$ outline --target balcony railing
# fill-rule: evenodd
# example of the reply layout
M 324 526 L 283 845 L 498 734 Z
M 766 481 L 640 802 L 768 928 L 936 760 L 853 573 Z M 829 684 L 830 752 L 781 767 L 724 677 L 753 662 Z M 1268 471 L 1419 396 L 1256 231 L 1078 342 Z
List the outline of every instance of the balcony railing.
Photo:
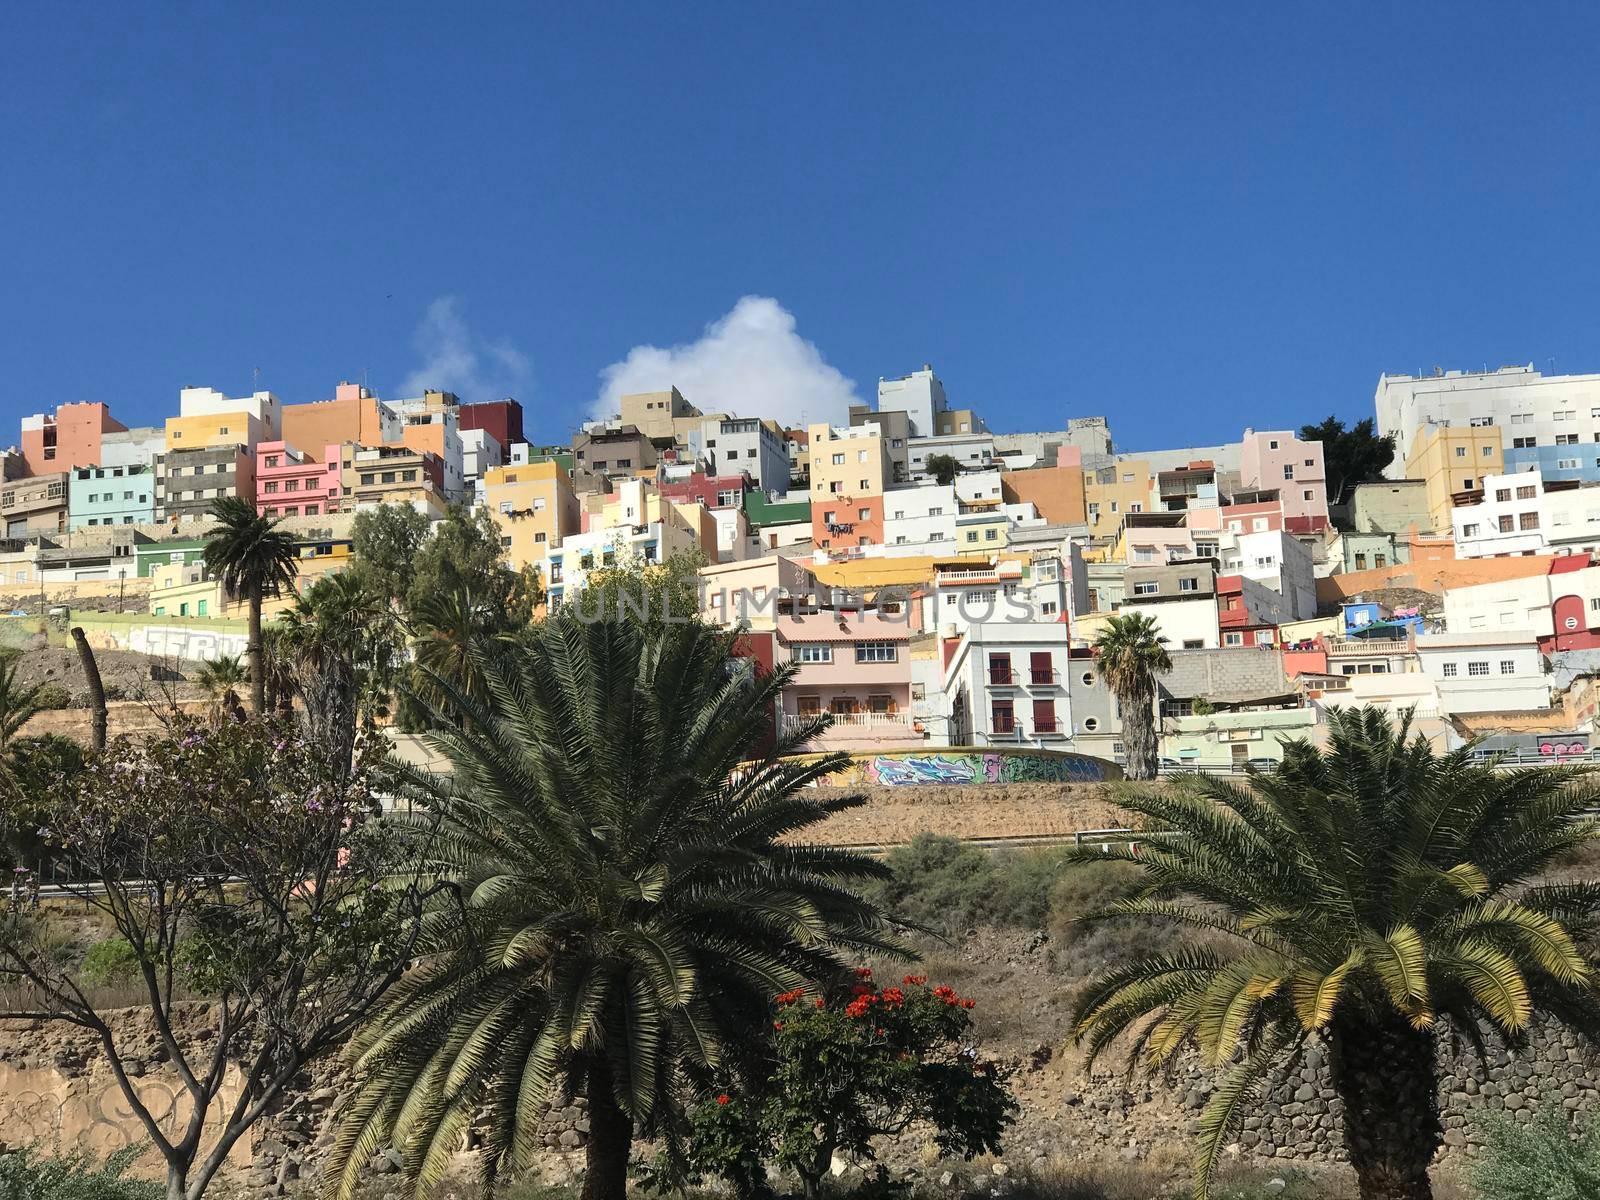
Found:
M 1053 669 L 1043 668 L 1029 668 L 1029 686 L 1051 686 L 1059 684 L 1060 680 L 1059 672 Z
M 1010 686 L 1016 682 L 1013 671 L 1010 667 L 995 667 L 991 666 L 988 670 L 988 681 L 991 686 Z
M 888 728 L 910 728 L 913 722 L 912 714 L 905 712 L 882 712 L 857 711 L 853 712 L 837 712 L 826 714 L 831 717 L 831 727 L 851 729 Z M 786 732 L 809 724 L 822 714 L 792 714 L 784 713 L 782 722 Z

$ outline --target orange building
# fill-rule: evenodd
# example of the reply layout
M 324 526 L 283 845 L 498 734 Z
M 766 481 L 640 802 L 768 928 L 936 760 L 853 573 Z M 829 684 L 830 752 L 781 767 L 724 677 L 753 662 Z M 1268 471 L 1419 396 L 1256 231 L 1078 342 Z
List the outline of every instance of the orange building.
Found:
M 284 406 L 281 411 L 282 440 L 298 450 L 315 453 L 328 445 L 351 443 L 363 446 L 376 446 L 400 440 L 401 428 L 399 420 L 370 391 L 356 383 L 340 382 L 333 399 Z
M 101 462 L 101 438 L 104 433 L 126 432 L 126 427 L 112 417 L 108 406 L 98 402 L 74 402 L 57 406 L 54 414 L 42 413 L 23 418 L 21 424 L 21 452 L 29 475 L 42 475 L 84 466 L 98 466 Z
M 1080 466 L 1058 466 L 1005 471 L 1001 476 L 1002 498 L 1007 503 L 1032 503 L 1042 518 L 1052 524 L 1079 525 L 1087 522 L 1084 472 Z
M 831 495 L 812 504 L 813 524 L 812 542 L 819 549 L 837 551 L 860 546 L 884 544 L 884 497 L 880 495 Z

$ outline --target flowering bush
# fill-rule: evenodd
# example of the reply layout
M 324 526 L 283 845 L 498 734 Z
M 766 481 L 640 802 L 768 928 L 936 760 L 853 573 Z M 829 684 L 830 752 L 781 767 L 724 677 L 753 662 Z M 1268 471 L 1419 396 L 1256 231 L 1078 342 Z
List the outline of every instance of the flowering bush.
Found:
M 929 987 L 925 976 L 907 975 L 898 984 L 877 987 L 864 967 L 852 982 L 812 995 L 798 989 L 775 996 L 765 1081 L 725 1085 L 693 1111 L 688 1161 L 692 1174 L 722 1176 L 743 1197 L 767 1191 L 762 1163 L 772 1161 L 799 1174 L 807 1196 L 815 1196 L 836 1152 L 871 1162 L 874 1137 L 899 1133 L 917 1121 L 928 1124 L 941 1154 L 968 1157 L 997 1150 L 1003 1130 L 1013 1120 L 1016 1107 L 999 1069 L 978 1057 L 970 1044 L 972 1001 L 946 986 Z

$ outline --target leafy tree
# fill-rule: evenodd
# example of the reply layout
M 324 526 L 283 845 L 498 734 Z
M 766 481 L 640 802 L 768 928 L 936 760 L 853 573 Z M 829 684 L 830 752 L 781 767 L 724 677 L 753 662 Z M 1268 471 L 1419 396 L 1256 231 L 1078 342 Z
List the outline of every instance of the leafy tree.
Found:
M 34 997 L 30 1006 L 0 1012 L 0 1021 L 65 1021 L 95 1033 L 127 1107 L 164 1163 L 168 1200 L 199 1200 L 232 1148 L 310 1062 L 339 1049 L 410 962 L 426 896 L 414 870 L 422 849 L 380 818 L 370 779 L 382 742 L 364 746 L 348 773 L 329 763 L 323 747 L 268 719 L 187 727 L 141 744 L 118 738 L 67 786 L 36 799 L 27 813 L 73 870 L 68 892 L 100 913 L 134 958 L 142 1008 L 180 1082 L 182 1116 L 165 1120 L 130 1079 L 127 1055 L 146 1049 L 91 1000 L 81 969 L 62 963 L 41 914 L 0 910 L 0 981 Z M 183 1041 L 175 1030 L 174 1011 L 191 996 L 210 1003 L 213 1036 L 203 1041 Z M 237 1073 L 237 1099 L 223 1103 L 220 1092 L 230 1073 Z
M 427 516 L 408 504 L 385 503 L 358 511 L 352 526 L 352 549 L 375 591 L 395 604 L 403 603 L 408 593 L 417 559 L 433 525 Z
M 464 592 L 475 606 L 503 615 L 505 626 L 513 628 L 525 625 L 542 599 L 535 574 L 513 571 L 504 560 L 499 526 L 485 508 L 474 513 L 456 506 L 437 525 L 409 565 L 405 608 L 414 618 L 429 597 Z
M 14 651 L 0 651 L 0 792 L 14 792 L 18 786 L 19 757 L 27 740 L 20 736 L 21 729 L 46 706 L 41 703 L 43 688 L 40 684 L 26 684 L 19 678 L 21 667 L 20 655 Z
M 1319 424 L 1303 426 L 1300 436 L 1303 440 L 1320 442 L 1323 448 L 1326 492 L 1330 504 L 1341 504 L 1348 500 L 1350 490 L 1359 484 L 1382 479 L 1384 470 L 1394 461 L 1395 449 L 1392 435 L 1378 435 L 1373 418 L 1363 418 L 1347 429 L 1345 423 L 1332 415 Z
M 837 1151 L 866 1162 L 875 1161 L 874 1138 L 899 1134 L 916 1122 L 930 1126 L 941 1155 L 995 1153 L 1017 1107 L 998 1070 L 973 1052 L 970 1010 L 974 1004 L 946 986 L 928 987 L 926 977 L 907 975 L 900 985 L 875 988 L 862 968 L 853 987 L 836 986 L 810 996 L 798 988 L 777 996 L 769 1041 L 755 1071 L 703 1101 L 693 1113 L 686 1165 L 691 1175 L 720 1174 L 741 1197 L 770 1195 L 763 1164 L 770 1160 L 797 1173 L 810 1200 L 819 1196 Z
M 247 651 L 251 677 L 253 714 L 262 715 L 265 707 L 265 677 L 262 635 L 262 606 L 264 598 L 292 589 L 297 575 L 298 548 L 292 536 L 278 528 L 281 522 L 259 515 L 252 504 L 238 496 L 228 496 L 213 501 L 212 514 L 217 523 L 207 531 L 204 561 L 211 574 L 221 582 L 228 592 L 245 600 L 249 606 Z
M 1126 748 L 1125 775 L 1131 780 L 1155 779 L 1159 763 L 1159 741 L 1154 717 L 1158 676 L 1173 669 L 1157 620 L 1142 613 L 1112 614 L 1092 645 L 1100 669 L 1115 696 L 1121 716 L 1123 741 Z
M 1590 1118 L 1571 1133 L 1562 1109 L 1542 1110 L 1528 1125 L 1520 1125 L 1508 1117 L 1499 1117 L 1486 1124 L 1487 1142 L 1481 1154 L 1470 1161 L 1465 1173 L 1480 1200 L 1591 1200 L 1600 1194 L 1600 1122 Z
M 1430 1163 L 1440 1144 L 1436 1027 L 1441 1022 L 1482 1051 L 1486 1033 L 1517 1042 L 1540 1012 L 1591 1040 L 1600 1035 L 1595 965 L 1584 949 L 1600 915 L 1600 883 L 1528 884 L 1531 879 L 1600 835 L 1600 824 L 1582 815 L 1597 804 L 1597 788 L 1582 767 L 1500 771 L 1474 762 L 1470 747 L 1442 755 L 1374 709 L 1331 713 L 1327 750 L 1290 742 L 1279 772 L 1236 780 L 1200 775 L 1189 791 L 1144 789 L 1119 800 L 1153 835 L 1136 846 L 1106 852 L 1140 868 L 1148 885 L 1143 895 L 1109 906 L 1108 915 L 1169 921 L 1207 935 L 1204 945 L 1134 961 L 1091 982 L 1076 1006 L 1076 1037 L 1087 1044 L 1090 1064 L 1122 1034 L 1135 1031 L 1134 1054 L 1155 1070 L 1191 1047 L 1220 1077 L 1198 1125 L 1197 1195 L 1205 1200 L 1217 1155 L 1261 1080 L 1317 1038 L 1326 1048 L 1343 1111 L 1345 1142 L 1363 1200 L 1427 1200 Z M 1107 856 L 1098 851 L 1069 857 L 1100 862 Z
M 424 805 L 441 821 L 439 870 L 460 900 L 436 908 L 417 966 L 354 1041 L 355 1067 L 362 1084 L 336 1139 L 337 1195 L 348 1198 L 373 1150 L 392 1141 L 421 1197 L 439 1176 L 463 1130 L 481 1115 L 486 1177 L 527 1164 L 539 1146 L 532 1114 L 551 1093 L 586 1093 L 590 1123 L 584 1200 L 622 1200 L 634 1136 L 671 1132 L 681 1123 L 684 1088 L 708 1080 L 762 1021 L 773 993 L 838 974 L 844 953 L 892 949 L 882 918 L 855 888 L 884 868 L 852 852 L 795 844 L 790 838 L 862 798 L 821 798 L 807 786 L 839 768 L 843 756 L 791 757 L 824 722 L 774 739 L 769 714 L 793 668 L 760 675 L 727 673 L 730 637 L 695 622 L 646 630 L 637 623 L 555 616 L 514 640 L 473 650 L 488 689 L 482 701 L 458 692 L 451 698 L 466 719 L 458 726 L 441 714 L 431 739 L 452 765 L 444 779 L 396 768 L 396 794 Z
M 683 549 L 674 552 L 661 562 L 653 563 L 637 558 L 594 570 L 588 574 L 584 588 L 568 602 L 588 619 L 606 617 L 639 621 L 647 627 L 675 621 L 699 620 L 701 611 L 700 570 L 707 563 L 704 554 L 697 549 Z
M 233 716 L 240 706 L 238 688 L 249 680 L 248 671 L 238 656 L 223 656 L 202 664 L 195 674 L 195 683 L 210 696 L 215 706 L 215 712 L 220 717 Z
M 163 1189 L 155 1183 L 125 1177 L 125 1172 L 146 1148 L 140 1145 L 131 1145 L 111 1155 L 103 1164 L 79 1154 L 71 1154 L 60 1157 L 41 1157 L 30 1149 L 15 1150 L 0 1157 L 0 1200 L 161 1200 Z
M 951 486 L 961 470 L 961 465 L 957 459 L 952 456 L 944 454 L 932 454 L 925 459 L 925 469 L 940 486 Z

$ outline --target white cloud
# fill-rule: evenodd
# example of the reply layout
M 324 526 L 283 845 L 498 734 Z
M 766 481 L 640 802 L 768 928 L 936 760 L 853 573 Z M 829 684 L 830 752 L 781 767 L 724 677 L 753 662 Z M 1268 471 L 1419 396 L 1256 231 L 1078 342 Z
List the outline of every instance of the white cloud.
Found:
M 847 423 L 849 404 L 859 402 L 855 383 L 826 362 L 816 345 L 797 334 L 795 317 L 773 298 L 749 295 L 740 299 L 730 312 L 709 324 L 699 340 L 666 348 L 647 345 L 635 346 L 624 359 L 601 370 L 601 389 L 594 406 L 594 415 L 603 418 L 617 414 L 621 395 L 677 387 L 687 400 L 706 413 L 727 412 L 744 416 L 769 417 L 789 426 L 810 422 Z
M 474 333 L 463 318 L 457 297 L 443 295 L 431 303 L 412 340 L 424 362 L 401 383 L 400 397 L 414 397 L 426 390 L 451 391 L 467 404 L 514 395 L 530 378 L 529 359 L 508 342 L 492 342 Z

